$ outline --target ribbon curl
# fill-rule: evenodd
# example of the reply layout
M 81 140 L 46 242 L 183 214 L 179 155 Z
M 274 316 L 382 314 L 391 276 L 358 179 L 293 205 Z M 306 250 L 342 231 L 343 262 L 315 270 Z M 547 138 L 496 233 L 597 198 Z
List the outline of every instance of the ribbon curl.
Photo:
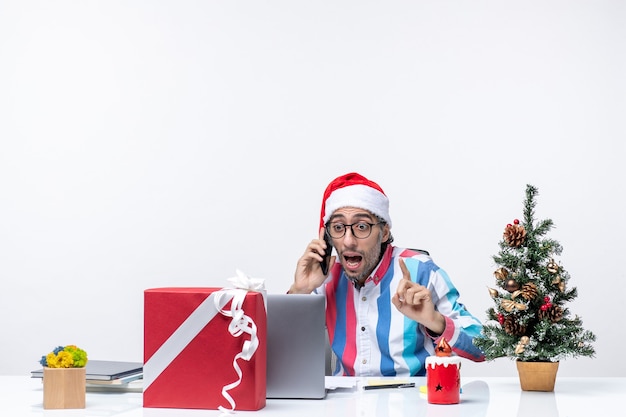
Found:
M 237 380 L 229 384 L 224 385 L 222 389 L 222 395 L 229 403 L 231 407 L 230 410 L 222 406 L 218 408 L 221 412 L 228 414 L 234 411 L 236 404 L 233 398 L 228 391 L 240 385 L 243 376 L 241 368 L 237 361 L 240 359 L 248 361 L 252 358 L 259 345 L 259 340 L 257 336 L 257 327 L 252 318 L 246 315 L 242 307 L 246 295 L 248 291 L 256 291 L 264 294 L 265 289 L 264 284 L 264 280 L 249 277 L 239 270 L 236 270 L 237 276 L 227 279 L 236 287 L 233 289 L 225 289 L 218 292 L 215 298 L 215 306 L 221 314 L 232 319 L 228 327 L 229 333 L 234 337 L 239 337 L 245 334 L 250 335 L 250 339 L 244 342 L 240 353 L 235 356 L 232 363 L 234 369 L 238 377 Z M 220 301 L 223 296 L 232 297 L 230 310 L 220 307 L 225 304 Z

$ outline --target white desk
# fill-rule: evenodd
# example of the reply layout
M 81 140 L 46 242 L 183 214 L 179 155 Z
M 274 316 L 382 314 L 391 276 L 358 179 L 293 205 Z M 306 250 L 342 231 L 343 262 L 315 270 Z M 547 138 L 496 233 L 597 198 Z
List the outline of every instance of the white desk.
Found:
M 234 415 L 238 416 L 369 417 L 389 416 L 394 417 L 545 417 L 563 417 L 620 415 L 623 397 L 626 392 L 626 378 L 558 378 L 554 393 L 528 392 L 521 391 L 517 378 L 462 378 L 461 404 L 455 405 L 433 405 L 428 403 L 418 387 L 425 384 L 425 378 L 411 378 L 416 384 L 416 388 L 389 389 L 366 391 L 356 388 L 332 390 L 324 400 L 268 400 L 265 408 L 258 411 L 236 411 Z M 142 392 L 87 392 L 86 409 L 72 410 L 44 410 L 42 406 L 43 394 L 41 380 L 18 376 L 0 376 L 0 416 L 14 417 L 21 416 L 70 416 L 179 417 L 221 416 L 218 410 L 190 410 L 142 408 Z

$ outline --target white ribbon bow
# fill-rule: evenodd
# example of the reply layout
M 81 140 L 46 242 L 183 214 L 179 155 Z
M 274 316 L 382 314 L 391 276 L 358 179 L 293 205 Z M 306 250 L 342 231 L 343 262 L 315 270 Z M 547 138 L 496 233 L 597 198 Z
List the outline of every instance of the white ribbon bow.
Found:
M 232 283 L 235 288 L 248 290 L 251 291 L 256 291 L 260 292 L 265 291 L 264 280 L 262 279 L 249 277 L 241 271 L 236 269 L 237 276 L 226 279 Z

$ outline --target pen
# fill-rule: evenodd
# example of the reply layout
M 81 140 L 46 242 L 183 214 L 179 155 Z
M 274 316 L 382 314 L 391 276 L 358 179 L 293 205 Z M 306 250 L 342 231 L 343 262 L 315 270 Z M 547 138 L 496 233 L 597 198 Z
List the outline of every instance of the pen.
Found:
M 370 385 L 364 386 L 364 390 L 384 389 L 387 388 L 406 388 L 415 387 L 415 383 L 394 383 L 392 384 Z

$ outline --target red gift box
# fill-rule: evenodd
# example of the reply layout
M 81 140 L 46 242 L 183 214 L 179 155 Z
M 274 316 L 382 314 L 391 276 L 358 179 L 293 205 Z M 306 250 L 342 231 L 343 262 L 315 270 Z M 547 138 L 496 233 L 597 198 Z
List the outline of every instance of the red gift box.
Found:
M 201 288 L 157 288 L 144 291 L 144 381 L 143 406 L 150 408 L 174 408 L 258 410 L 266 405 L 266 312 L 263 294 L 239 289 Z M 247 327 L 252 328 L 256 325 L 256 340 L 247 331 L 237 335 L 230 334 L 229 328 L 236 322 L 219 311 L 230 311 L 233 295 L 242 301 L 240 313 L 253 321 Z M 240 357 L 247 349 L 249 357 L 252 345 L 255 341 L 259 343 L 248 360 Z

